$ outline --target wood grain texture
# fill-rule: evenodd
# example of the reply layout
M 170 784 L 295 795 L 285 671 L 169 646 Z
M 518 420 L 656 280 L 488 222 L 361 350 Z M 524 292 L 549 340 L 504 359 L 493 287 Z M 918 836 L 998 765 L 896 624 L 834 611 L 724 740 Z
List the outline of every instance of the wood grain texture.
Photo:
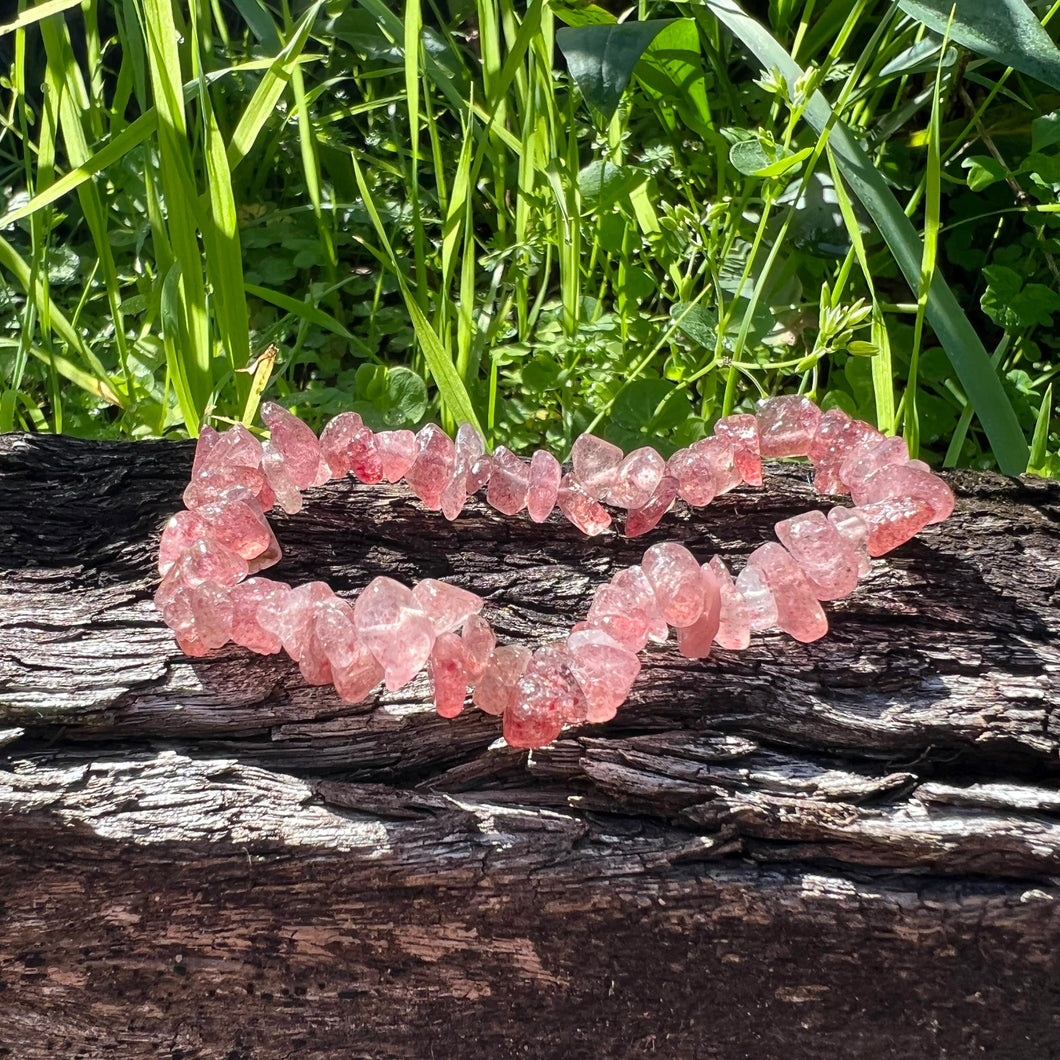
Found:
M 653 648 L 630 701 L 613 724 L 574 730 L 532 756 L 499 745 L 496 721 L 472 711 L 449 723 L 432 714 L 425 681 L 354 707 L 304 682 L 290 660 L 225 649 L 199 661 L 182 657 L 150 607 L 157 532 L 186 484 L 191 448 L 169 443 L 108 444 L 5 435 L 0 450 L 0 1057 L 427 1057 L 1060 1056 L 1060 696 L 1060 486 L 968 473 L 952 477 L 960 499 L 955 517 L 879 563 L 855 597 L 830 607 L 831 634 L 812 646 L 767 634 L 747 650 L 693 663 Z M 394 488 L 338 483 L 311 492 L 305 512 L 275 522 L 286 555 L 273 576 L 294 582 L 320 578 L 351 593 L 374 575 L 450 577 L 483 593 L 501 638 L 539 644 L 582 617 L 592 588 L 661 539 L 740 562 L 780 519 L 815 504 L 800 467 L 778 468 L 766 490 L 731 493 L 703 513 L 673 513 L 645 540 L 586 539 L 558 519 L 541 528 L 473 505 L 453 527 Z

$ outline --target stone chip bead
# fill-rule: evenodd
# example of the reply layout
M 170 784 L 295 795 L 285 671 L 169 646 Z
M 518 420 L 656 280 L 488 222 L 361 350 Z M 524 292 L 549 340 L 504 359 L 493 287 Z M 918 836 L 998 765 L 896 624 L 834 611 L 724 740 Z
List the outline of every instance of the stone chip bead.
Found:
M 756 416 L 749 414 L 736 414 L 723 417 L 716 422 L 713 436 L 733 446 L 734 464 L 736 469 L 745 483 L 752 486 L 761 486 L 763 481 L 760 440 Z
M 370 582 L 358 596 L 353 610 L 356 633 L 383 668 L 386 687 L 395 692 L 409 682 L 425 666 L 437 637 L 432 622 L 419 608 L 410 589 L 388 577 L 377 577 Z
M 311 486 L 321 484 L 330 478 L 330 469 L 322 457 L 320 442 L 311 428 L 284 408 L 272 402 L 264 402 L 261 406 L 261 418 L 270 431 L 270 443 L 282 459 L 284 467 L 297 489 L 303 490 Z
M 782 545 L 768 541 L 755 550 L 748 559 L 748 567 L 759 571 L 764 582 L 773 595 L 777 612 L 776 623 L 780 629 L 801 642 L 813 642 L 826 634 L 828 627 L 827 619 L 803 570 Z
M 547 519 L 556 506 L 562 474 L 562 466 L 554 456 L 545 450 L 536 450 L 530 460 L 530 474 L 527 498 L 527 512 L 533 522 L 542 523 Z
M 614 471 L 614 476 L 603 499 L 612 506 L 628 509 L 640 509 L 650 501 L 666 470 L 666 462 L 652 447 L 642 447 L 627 455 Z
M 822 414 L 817 405 L 805 397 L 796 394 L 770 398 L 758 403 L 756 417 L 760 440 L 760 453 L 763 458 L 776 458 L 804 456 L 808 454 L 816 433 Z
M 641 566 L 653 590 L 660 612 L 668 624 L 678 628 L 691 625 L 701 616 L 704 606 L 704 584 L 700 566 L 692 554 L 682 545 L 671 542 L 664 542 L 650 547 L 644 555 Z
M 602 499 L 612 485 L 618 468 L 625 456 L 621 448 L 605 440 L 587 433 L 580 436 L 574 443 L 571 454 L 572 472 L 571 477 L 585 494 L 596 501 Z
M 585 491 L 571 475 L 567 474 L 562 478 L 557 494 L 557 503 L 566 518 L 576 527 L 588 536 L 595 536 L 605 531 L 611 524 L 611 517 L 603 507 Z
M 453 475 L 456 456 L 455 444 L 441 428 L 434 424 L 428 424 L 416 434 L 417 451 L 415 459 L 405 474 L 405 479 L 413 493 L 431 510 L 440 510 L 442 496 Z
M 452 718 L 463 712 L 468 684 L 467 655 L 463 642 L 456 633 L 446 632 L 437 637 L 428 662 L 428 675 L 437 712 L 441 717 Z
M 570 658 L 563 644 L 550 644 L 534 652 L 518 680 L 514 694 L 503 716 L 503 732 L 506 742 L 512 747 L 533 748 L 545 746 L 555 740 L 565 725 L 585 721 L 587 708 L 585 697 L 572 671 Z
M 704 603 L 700 617 L 691 625 L 677 628 L 676 641 L 679 653 L 684 657 L 692 659 L 706 659 L 710 654 L 713 643 L 719 631 L 721 619 L 721 586 L 717 575 L 709 565 L 703 565 L 701 569 Z
M 605 722 L 614 717 L 618 709 L 628 696 L 633 683 L 640 672 L 641 664 L 636 653 L 629 651 L 602 630 L 588 629 L 570 633 L 565 645 L 570 659 L 570 669 L 585 698 L 586 708 L 586 721 L 593 723 Z
M 921 501 L 931 509 L 929 524 L 942 522 L 951 515 L 954 507 L 954 496 L 948 485 L 936 476 L 928 472 L 902 465 L 892 465 L 880 468 L 855 486 L 852 497 L 856 505 L 863 508 L 873 503 L 908 497 Z
M 833 600 L 845 597 L 857 588 L 859 573 L 859 561 L 856 551 L 823 512 L 813 510 L 775 524 L 775 531 L 780 542 L 788 551 L 805 573 L 818 600 Z
M 530 465 L 502 445 L 494 451 L 492 471 L 487 488 L 487 502 L 495 509 L 506 515 L 515 515 L 526 507 L 530 484 Z
M 719 592 L 719 626 L 714 640 L 723 648 L 731 650 L 744 650 L 749 646 L 751 629 L 750 614 L 747 603 L 726 565 L 718 555 L 710 560 L 708 567 L 716 576 Z

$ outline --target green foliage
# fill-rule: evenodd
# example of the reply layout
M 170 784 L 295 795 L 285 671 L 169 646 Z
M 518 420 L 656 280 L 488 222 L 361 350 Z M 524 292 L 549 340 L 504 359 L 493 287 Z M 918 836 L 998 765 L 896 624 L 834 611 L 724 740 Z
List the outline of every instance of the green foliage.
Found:
M 8 30 L 0 150 L 0 426 L 102 435 L 193 434 L 204 417 L 251 418 L 272 354 L 279 351 L 267 389 L 314 423 L 351 406 L 378 428 L 477 420 L 495 443 L 562 449 L 589 427 L 628 447 L 650 443 L 667 450 L 706 434 L 717 417 L 779 390 L 799 390 L 900 432 L 929 459 L 1055 474 L 1060 438 L 1052 388 L 1060 360 L 1053 322 L 1060 307 L 1060 78 L 1050 20 L 1022 0 L 991 4 L 921 0 L 771 0 L 756 23 L 735 0 L 649 1 L 621 17 L 586 0 L 467 0 L 442 8 L 411 0 L 396 9 L 380 0 L 272 1 L 58 3 L 27 9 Z

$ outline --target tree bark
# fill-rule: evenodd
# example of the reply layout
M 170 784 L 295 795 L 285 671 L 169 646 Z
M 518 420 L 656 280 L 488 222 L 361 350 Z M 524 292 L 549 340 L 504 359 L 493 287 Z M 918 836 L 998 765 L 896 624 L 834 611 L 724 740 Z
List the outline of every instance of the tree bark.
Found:
M 0 1057 L 176 1057 L 703 1057 L 1060 1056 L 1060 772 L 1057 676 L 1060 671 L 1060 485 L 967 472 L 951 476 L 960 500 L 954 517 L 880 562 L 853 598 L 830 606 L 829 637 L 806 647 L 780 635 L 757 636 L 750 650 L 691 663 L 665 648 L 649 650 L 632 697 L 612 724 L 569 730 L 552 747 L 526 755 L 499 744 L 497 720 L 470 709 L 453 722 L 434 715 L 425 680 L 349 707 L 329 689 L 308 687 L 286 656 L 262 658 L 232 647 L 195 660 L 182 656 L 150 604 L 159 527 L 179 505 L 192 457 L 187 443 L 117 444 L 9 435 L 0 439 Z M 500 639 L 537 645 L 584 617 L 591 590 L 658 540 L 681 540 L 705 560 L 716 551 L 736 564 L 785 517 L 815 505 L 802 467 L 777 467 L 765 491 L 734 491 L 701 513 L 674 512 L 646 539 L 586 539 L 562 520 L 503 519 L 476 502 L 452 525 L 396 488 L 337 483 L 312 491 L 303 514 L 274 520 L 286 556 L 269 575 L 295 583 L 318 578 L 351 593 L 373 576 L 450 578 L 483 594 Z

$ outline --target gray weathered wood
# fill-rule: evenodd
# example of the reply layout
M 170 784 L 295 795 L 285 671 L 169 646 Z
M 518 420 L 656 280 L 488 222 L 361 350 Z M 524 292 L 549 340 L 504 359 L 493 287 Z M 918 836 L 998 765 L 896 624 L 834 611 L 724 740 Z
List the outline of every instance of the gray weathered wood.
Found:
M 498 745 L 496 720 L 471 712 L 447 723 L 430 711 L 425 681 L 354 708 L 303 682 L 294 663 L 229 649 L 197 661 L 180 656 L 149 604 L 156 533 L 186 484 L 190 448 L 175 443 L 110 444 L 0 436 L 0 1049 L 0 1056 L 587 1056 L 1060 1056 L 1060 774 L 1057 676 L 1060 671 L 1060 486 L 963 473 L 956 516 L 879 563 L 855 597 L 832 606 L 830 637 L 805 647 L 777 634 L 699 664 L 653 649 L 630 702 L 612 725 L 568 731 L 553 747 L 527 756 Z M 559 520 L 539 527 L 474 506 L 452 527 L 398 490 L 341 483 L 315 490 L 303 514 L 275 521 L 287 554 L 273 575 L 296 582 L 318 577 L 351 592 L 373 575 L 451 577 L 482 592 L 501 638 L 539 643 L 581 618 L 591 588 L 660 539 L 740 560 L 778 519 L 814 504 L 801 468 L 781 468 L 766 491 L 737 491 L 699 514 L 674 513 L 646 540 L 585 539 Z

